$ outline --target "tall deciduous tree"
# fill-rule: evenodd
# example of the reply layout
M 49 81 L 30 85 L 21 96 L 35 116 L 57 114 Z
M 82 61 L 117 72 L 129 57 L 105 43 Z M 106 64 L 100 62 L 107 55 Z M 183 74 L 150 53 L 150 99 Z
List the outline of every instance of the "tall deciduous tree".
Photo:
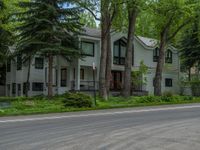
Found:
M 128 97 L 131 95 L 131 74 L 133 63 L 134 46 L 133 44 L 136 28 L 136 22 L 138 15 L 145 6 L 147 0 L 130 0 L 128 1 L 121 1 L 121 5 L 118 5 L 118 9 L 119 11 L 114 21 L 114 28 L 122 32 L 127 32 L 127 43 L 125 61 L 124 82 L 122 92 L 123 96 Z
M 66 5 L 73 4 L 73 0 L 34 0 L 36 1 L 24 2 L 20 2 L 19 5 L 20 7 L 25 9 L 26 11 L 17 14 L 17 15 L 22 23 L 18 28 L 20 33 L 19 48 L 28 50 L 28 47 L 34 47 L 32 54 L 38 53 L 47 57 L 48 59 L 48 96 L 52 98 L 53 92 L 53 64 L 54 56 L 61 55 L 65 55 L 68 59 L 72 58 L 79 57 L 80 53 L 78 49 L 77 39 L 76 36 L 79 32 L 82 25 L 79 23 L 80 19 L 80 8 L 74 6 L 66 7 Z
M 162 75 L 164 64 L 165 49 L 167 44 L 172 40 L 183 27 L 189 23 L 190 23 L 192 16 L 191 17 L 192 13 L 191 5 L 187 3 L 187 0 L 161 0 L 157 1 L 153 1 L 153 5 L 150 6 L 153 8 L 154 16 L 155 19 L 152 21 L 155 21 L 156 29 L 155 31 L 157 31 L 159 39 L 159 58 L 157 64 L 154 82 L 154 94 L 157 95 L 161 95 L 161 89 Z
M 112 55 L 111 48 L 111 29 L 113 21 L 117 14 L 117 10 L 121 2 L 120 0 L 101 0 L 101 52 L 100 65 L 99 84 L 99 92 L 100 96 L 107 100 L 109 95 L 110 88 L 111 72 Z
M 111 59 L 112 61 L 111 55 L 112 57 L 111 48 L 111 30 L 112 24 L 117 12 L 118 5 L 120 4 L 121 0 L 90 0 L 85 2 L 85 1 L 78 3 L 80 4 L 88 11 L 93 15 L 96 20 L 100 21 L 101 33 L 101 53 L 100 62 L 99 81 L 99 96 L 106 100 L 108 99 L 108 97 L 110 89 L 111 69 Z M 96 13 L 97 12 L 101 13 L 100 14 L 100 19 Z M 94 11 L 93 8 L 97 8 L 99 10 Z
M 124 95 L 122 96 L 129 97 L 131 94 L 131 75 L 133 60 L 134 46 L 133 44 L 135 33 L 136 20 L 139 12 L 142 8 L 145 3 L 145 1 L 143 0 L 129 0 L 131 1 L 127 1 L 126 3 L 128 18 L 128 27 L 127 44 L 126 52 L 125 63 L 124 81 L 124 82 L 122 94 Z

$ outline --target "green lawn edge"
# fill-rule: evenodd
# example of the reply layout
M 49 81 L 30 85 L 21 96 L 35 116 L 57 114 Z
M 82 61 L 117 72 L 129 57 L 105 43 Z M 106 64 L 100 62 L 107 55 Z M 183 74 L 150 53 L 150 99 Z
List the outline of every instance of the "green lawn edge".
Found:
M 90 111 L 99 110 L 113 109 L 122 108 L 130 108 L 141 107 L 158 106 L 170 105 L 187 104 L 200 104 L 200 100 L 191 100 L 193 101 L 189 101 L 173 102 L 164 102 L 152 103 L 148 103 L 130 104 L 126 104 L 106 106 L 100 106 L 89 108 L 72 108 L 62 109 L 56 110 L 58 109 L 53 110 L 53 109 L 48 110 L 43 109 L 43 111 L 34 111 L 34 110 L 30 112 L 29 111 L 11 112 L 1 114 L 0 112 L 0 117 L 15 116 L 19 116 L 34 115 L 51 114 L 55 113 L 59 113 L 74 112 Z

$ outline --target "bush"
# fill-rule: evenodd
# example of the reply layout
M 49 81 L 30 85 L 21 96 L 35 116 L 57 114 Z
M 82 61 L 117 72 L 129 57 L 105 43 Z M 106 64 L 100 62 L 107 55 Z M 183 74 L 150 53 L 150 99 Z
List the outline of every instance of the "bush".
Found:
M 192 92 L 192 95 L 195 96 L 200 96 L 200 79 L 194 79 L 196 80 L 192 79 L 194 80 L 187 82 L 182 82 L 182 86 L 185 87 L 186 87 L 186 86 L 191 88 Z
M 155 103 L 153 102 L 157 103 L 155 102 L 161 102 L 161 101 L 160 97 L 156 96 L 144 96 L 140 97 L 137 97 L 136 99 L 136 103 Z
M 65 99 L 63 101 L 65 107 L 75 107 L 79 108 L 86 107 L 92 107 L 92 100 L 91 96 L 88 95 L 83 93 L 67 93 L 65 94 L 64 95 Z
M 171 91 L 167 91 L 163 93 L 162 96 L 171 97 L 173 96 L 173 93 Z
M 193 96 L 200 96 L 200 81 L 191 81 L 190 84 L 191 84 L 192 92 Z
M 148 96 L 136 97 L 135 96 L 131 102 L 132 102 L 134 99 L 136 103 L 153 103 L 172 102 L 172 103 L 175 102 L 191 101 L 193 100 L 193 97 L 191 96 L 182 96 L 174 95 L 174 96 L 171 94 L 165 93 L 167 94 L 163 94 L 163 96 Z

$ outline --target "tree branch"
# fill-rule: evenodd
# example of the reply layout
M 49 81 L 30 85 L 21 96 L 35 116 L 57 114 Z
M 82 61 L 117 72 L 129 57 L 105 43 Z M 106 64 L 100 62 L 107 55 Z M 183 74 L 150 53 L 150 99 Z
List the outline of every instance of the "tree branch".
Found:
M 167 42 L 168 41 L 175 37 L 178 32 L 186 25 L 189 23 L 190 23 L 191 19 L 189 19 L 186 21 L 177 28 L 174 32 L 174 34 L 173 32 L 171 36 L 167 38 Z
M 94 12 L 90 9 L 86 7 L 84 8 L 91 13 L 91 15 L 96 19 L 94 20 L 100 21 L 101 19 L 96 16 Z
M 100 21 L 101 19 L 97 17 L 95 13 L 88 7 L 86 3 L 82 2 L 78 1 L 80 0 L 75 0 L 75 2 L 86 10 L 90 12 L 88 13 L 92 13 L 90 14 L 96 19 L 94 20 Z

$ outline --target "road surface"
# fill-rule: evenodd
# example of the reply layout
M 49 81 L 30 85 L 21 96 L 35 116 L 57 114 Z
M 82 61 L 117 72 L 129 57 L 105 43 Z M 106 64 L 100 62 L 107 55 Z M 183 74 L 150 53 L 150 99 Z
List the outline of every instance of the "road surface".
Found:
M 0 118 L 0 150 L 200 150 L 200 104 L 193 104 L 191 105 L 179 105 L 173 106 L 151 107 L 106 110 L 56 114 L 40 115 L 17 117 L 6 117 Z

